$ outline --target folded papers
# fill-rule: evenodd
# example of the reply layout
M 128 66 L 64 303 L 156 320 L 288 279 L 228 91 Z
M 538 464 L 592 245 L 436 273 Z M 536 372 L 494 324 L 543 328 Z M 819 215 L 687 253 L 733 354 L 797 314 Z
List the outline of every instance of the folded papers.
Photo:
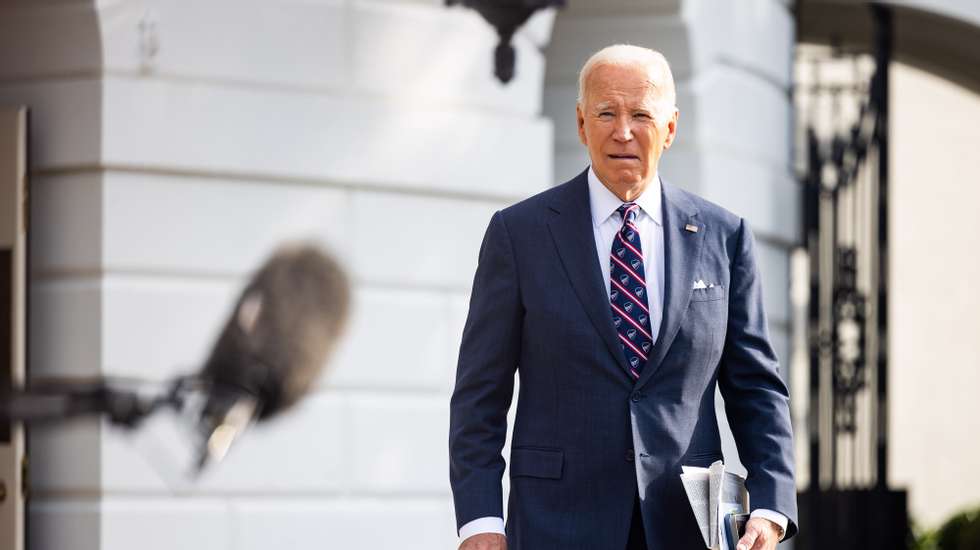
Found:
M 714 550 L 735 550 L 724 535 L 725 522 L 730 514 L 743 514 L 749 512 L 749 496 L 742 477 L 726 470 L 723 461 L 716 461 L 709 468 L 683 466 L 680 477 L 707 548 Z

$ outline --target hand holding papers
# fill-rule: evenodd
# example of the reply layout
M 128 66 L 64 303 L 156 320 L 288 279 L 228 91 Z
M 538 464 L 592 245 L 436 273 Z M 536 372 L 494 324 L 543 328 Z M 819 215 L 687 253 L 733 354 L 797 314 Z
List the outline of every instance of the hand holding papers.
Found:
M 725 535 L 725 525 L 730 514 L 746 514 L 749 510 L 749 497 L 742 477 L 726 471 L 722 461 L 716 461 L 708 468 L 682 466 L 681 479 L 707 548 L 714 550 L 735 550 Z

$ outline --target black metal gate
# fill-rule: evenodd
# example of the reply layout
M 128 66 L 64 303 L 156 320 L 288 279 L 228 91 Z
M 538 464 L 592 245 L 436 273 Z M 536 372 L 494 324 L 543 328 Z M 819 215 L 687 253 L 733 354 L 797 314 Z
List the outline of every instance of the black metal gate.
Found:
M 810 287 L 808 306 L 809 384 L 808 443 L 809 489 L 800 495 L 801 534 L 796 547 L 808 550 L 822 548 L 876 550 L 907 548 L 908 530 L 906 493 L 887 488 L 888 454 L 887 380 L 888 370 L 888 116 L 889 66 L 892 50 L 892 17 L 888 7 L 871 5 L 874 28 L 873 55 L 827 47 L 799 60 L 811 70 L 812 80 L 797 87 L 797 102 L 805 117 L 805 154 L 803 240 L 809 257 Z

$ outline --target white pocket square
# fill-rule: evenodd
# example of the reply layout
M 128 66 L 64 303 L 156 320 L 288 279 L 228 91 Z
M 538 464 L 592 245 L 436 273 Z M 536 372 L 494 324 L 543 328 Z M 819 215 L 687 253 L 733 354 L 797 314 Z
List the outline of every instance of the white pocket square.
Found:
M 703 280 L 700 279 L 695 282 L 693 286 L 693 290 L 704 289 L 708 288 L 707 287 L 707 286 Z

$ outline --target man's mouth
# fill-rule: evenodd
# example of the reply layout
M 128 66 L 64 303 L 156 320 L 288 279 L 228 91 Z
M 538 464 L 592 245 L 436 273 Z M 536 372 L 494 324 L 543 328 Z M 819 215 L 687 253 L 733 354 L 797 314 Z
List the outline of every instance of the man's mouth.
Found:
M 639 157 L 634 155 L 620 154 L 609 154 L 608 157 L 615 160 L 639 160 Z

